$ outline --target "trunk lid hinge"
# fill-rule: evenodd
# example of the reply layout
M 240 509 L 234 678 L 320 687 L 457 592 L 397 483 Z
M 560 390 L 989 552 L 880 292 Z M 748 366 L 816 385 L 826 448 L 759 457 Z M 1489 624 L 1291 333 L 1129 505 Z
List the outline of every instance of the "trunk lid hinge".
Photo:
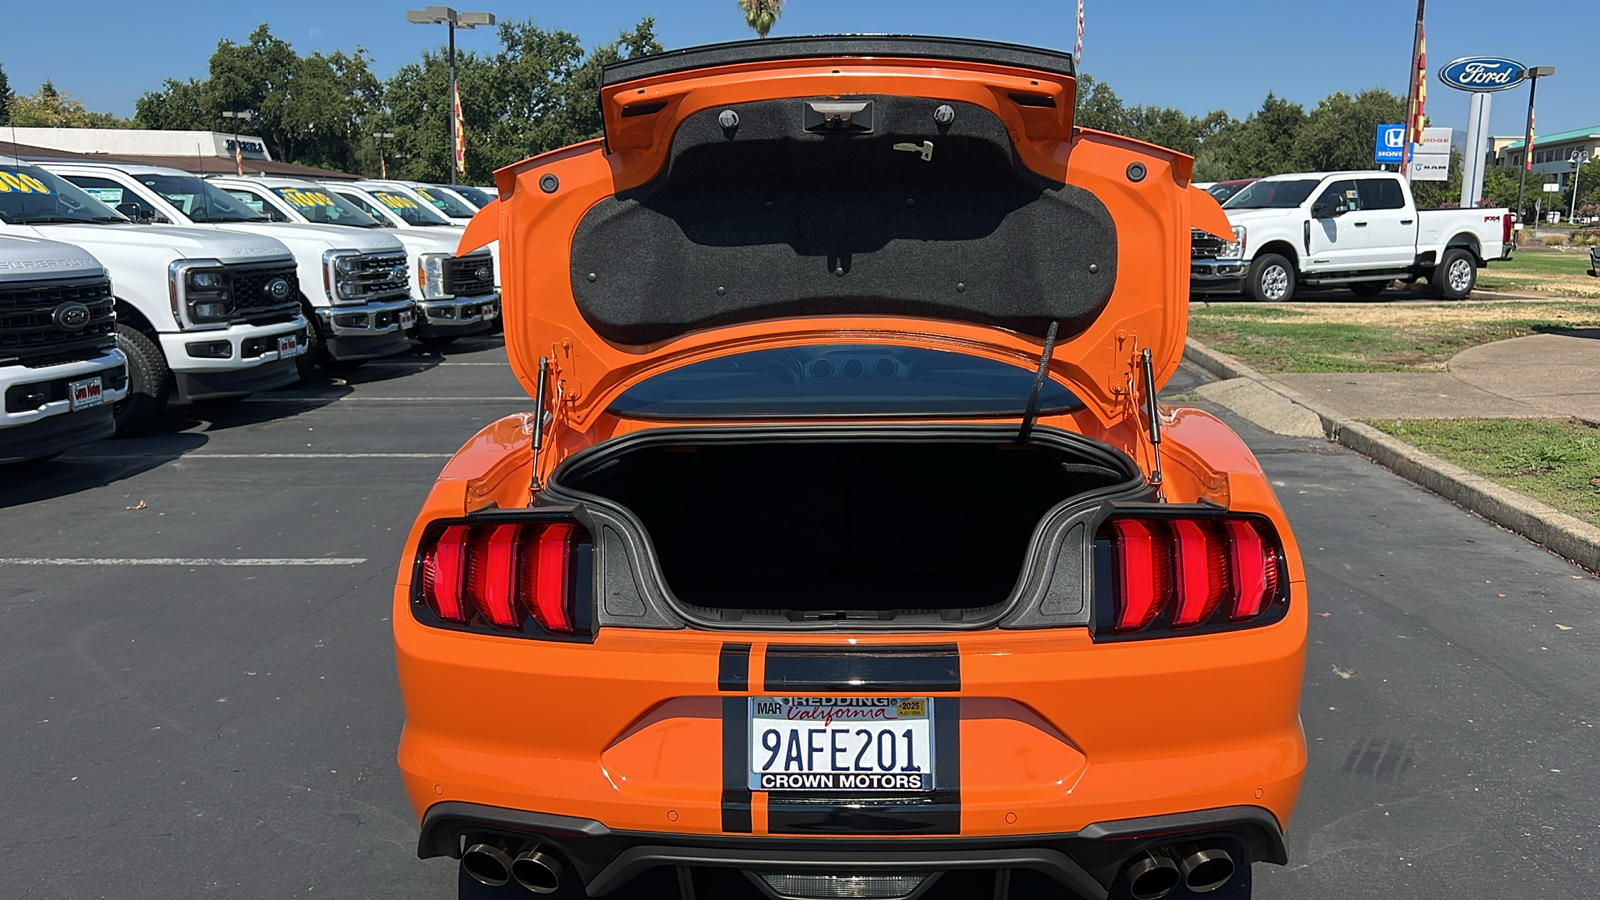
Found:
M 532 437 L 531 454 L 530 507 L 533 503 L 533 497 L 541 488 L 539 473 L 539 457 L 542 446 L 544 430 L 551 416 L 546 409 L 546 399 L 548 387 L 549 367 L 549 358 L 541 356 L 539 360 L 536 388 L 535 426 Z
M 1152 352 L 1150 348 L 1143 348 L 1141 355 L 1141 365 L 1144 384 L 1145 404 L 1145 411 L 1148 423 L 1148 435 L 1152 452 L 1152 470 L 1149 480 L 1150 484 L 1159 489 L 1163 482 L 1160 451 L 1161 436 L 1156 387 L 1154 378 Z
M 1020 428 L 1016 438 L 1016 444 L 1024 444 L 1029 441 L 1038 413 L 1039 400 L 1053 355 L 1059 327 L 1059 320 L 1051 320 L 1046 333 L 1039 366 L 1032 384 L 1024 411 Z

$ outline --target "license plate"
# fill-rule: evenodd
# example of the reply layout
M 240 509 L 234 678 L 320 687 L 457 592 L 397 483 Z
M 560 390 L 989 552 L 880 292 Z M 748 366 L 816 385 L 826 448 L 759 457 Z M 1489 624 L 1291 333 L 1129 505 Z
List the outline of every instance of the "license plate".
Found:
M 91 378 L 69 382 L 68 389 L 70 400 L 70 409 L 74 411 L 101 405 L 104 401 L 102 380 L 99 376 Z
M 933 703 L 927 698 L 813 698 L 759 697 L 749 699 L 749 786 L 752 790 L 831 792 L 872 791 L 932 791 L 933 782 Z
M 402 328 L 409 328 L 413 326 L 415 320 L 413 311 L 403 311 L 399 313 L 399 322 Z
M 297 336 L 292 334 L 280 336 L 278 339 L 278 351 L 281 356 L 291 356 L 295 354 L 297 349 Z

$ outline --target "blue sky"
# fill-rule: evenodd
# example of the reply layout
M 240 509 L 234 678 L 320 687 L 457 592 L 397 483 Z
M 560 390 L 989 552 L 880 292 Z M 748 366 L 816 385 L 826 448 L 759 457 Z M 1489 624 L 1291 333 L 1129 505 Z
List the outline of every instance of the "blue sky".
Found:
M 1125 102 L 1171 105 L 1195 114 L 1222 107 L 1242 118 L 1270 91 L 1310 106 L 1326 94 L 1382 85 L 1403 95 L 1415 12 L 1412 0 L 1177 2 L 1173 0 L 1087 0 L 1084 71 L 1111 84 Z M 15 7 L 0 34 L 0 59 L 15 91 L 32 92 L 45 77 L 97 110 L 131 116 L 136 98 L 168 78 L 202 76 L 218 38 L 241 41 L 263 20 L 301 52 L 367 47 L 379 76 L 387 76 L 426 47 L 444 42 L 441 27 L 408 25 L 403 0 L 275 0 L 267 4 L 136 0 L 58 0 Z M 1600 125 L 1600 81 L 1594 16 L 1583 11 L 1564 25 L 1564 13 L 1580 6 L 1540 7 L 1552 14 L 1507 13 L 1504 0 L 1433 0 L 1427 21 L 1430 70 L 1458 56 L 1491 54 L 1559 68 L 1557 76 L 1540 82 L 1538 122 L 1543 133 Z M 1073 41 L 1073 0 L 921 0 L 790 0 L 775 33 L 888 32 L 961 35 L 1069 49 Z M 471 0 L 457 9 L 485 10 L 506 18 L 534 18 L 542 27 L 574 31 L 588 45 L 604 42 L 645 15 L 656 17 L 658 35 L 668 48 L 749 37 L 733 0 L 563 0 Z M 1465 129 L 1469 96 L 1434 82 L 1430 86 L 1429 112 L 1435 124 Z M 1490 125 L 1494 134 L 1521 134 L 1528 92 L 1521 88 L 1496 96 Z M 462 49 L 493 50 L 496 46 L 492 31 L 457 32 Z

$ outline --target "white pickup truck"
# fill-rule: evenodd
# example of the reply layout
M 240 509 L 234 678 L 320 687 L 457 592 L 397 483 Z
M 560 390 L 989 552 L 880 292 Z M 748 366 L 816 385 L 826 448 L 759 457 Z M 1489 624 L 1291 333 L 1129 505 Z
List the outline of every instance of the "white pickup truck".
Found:
M 109 271 L 115 291 L 116 344 L 126 356 L 130 383 L 127 395 L 114 403 L 118 432 L 136 432 L 154 423 L 174 392 L 181 401 L 239 397 L 298 381 L 296 358 L 304 352 L 308 325 L 293 294 L 297 291 L 295 263 L 285 245 L 268 237 L 165 225 L 136 225 L 62 178 L 31 163 L 0 156 L 0 235 L 42 238 L 73 244 L 91 253 Z
M 1417 210 L 1407 183 L 1399 175 L 1374 170 L 1328 173 L 1288 174 L 1257 180 L 1222 204 L 1234 229 L 1233 242 L 1198 232 L 1192 233 L 1191 292 L 1193 296 L 1241 292 L 1256 301 L 1283 302 L 1290 299 L 1299 285 L 1344 286 L 1363 298 L 1379 295 L 1392 280 L 1411 282 L 1425 278 L 1438 297 L 1461 300 L 1474 289 L 1478 269 L 1510 256 L 1512 219 L 1507 209 Z
M 0 236 L 0 431 L 0 463 L 47 458 L 83 444 L 109 437 L 116 431 L 112 405 L 126 398 L 128 387 L 126 357 L 116 348 L 114 300 L 109 279 L 99 261 L 81 248 L 56 242 L 13 236 Z
M 425 342 L 445 342 L 455 338 L 489 331 L 500 310 L 500 294 L 495 290 L 495 264 L 487 248 L 458 258 L 455 253 L 459 238 L 458 229 L 415 227 L 383 207 L 363 206 L 327 186 L 301 180 L 277 177 L 213 176 L 206 179 L 275 221 L 372 229 L 396 237 L 406 248 L 413 277 L 412 290 L 418 313 L 415 335 Z
M 391 235 L 336 227 L 274 222 L 198 176 L 180 170 L 149 166 L 51 162 L 44 166 L 128 215 L 144 220 L 175 223 L 276 238 L 293 253 L 299 275 L 297 298 L 312 327 L 309 334 L 310 350 L 299 362 L 301 375 L 309 375 L 312 364 L 347 365 L 408 350 L 411 344 L 405 330 L 415 324 L 405 247 Z

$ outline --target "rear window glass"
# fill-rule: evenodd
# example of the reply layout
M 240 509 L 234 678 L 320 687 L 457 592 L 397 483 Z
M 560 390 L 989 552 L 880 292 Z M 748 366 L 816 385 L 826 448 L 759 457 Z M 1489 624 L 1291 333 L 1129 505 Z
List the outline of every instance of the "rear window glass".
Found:
M 1035 371 L 952 351 L 872 345 L 833 345 L 760 350 L 696 363 L 650 378 L 626 390 L 609 408 L 614 415 L 645 418 L 693 418 L 829 416 L 1021 416 L 1026 406 Z M 1039 397 L 1040 412 L 1057 413 L 1082 406 L 1076 395 L 1060 383 L 1046 380 Z

